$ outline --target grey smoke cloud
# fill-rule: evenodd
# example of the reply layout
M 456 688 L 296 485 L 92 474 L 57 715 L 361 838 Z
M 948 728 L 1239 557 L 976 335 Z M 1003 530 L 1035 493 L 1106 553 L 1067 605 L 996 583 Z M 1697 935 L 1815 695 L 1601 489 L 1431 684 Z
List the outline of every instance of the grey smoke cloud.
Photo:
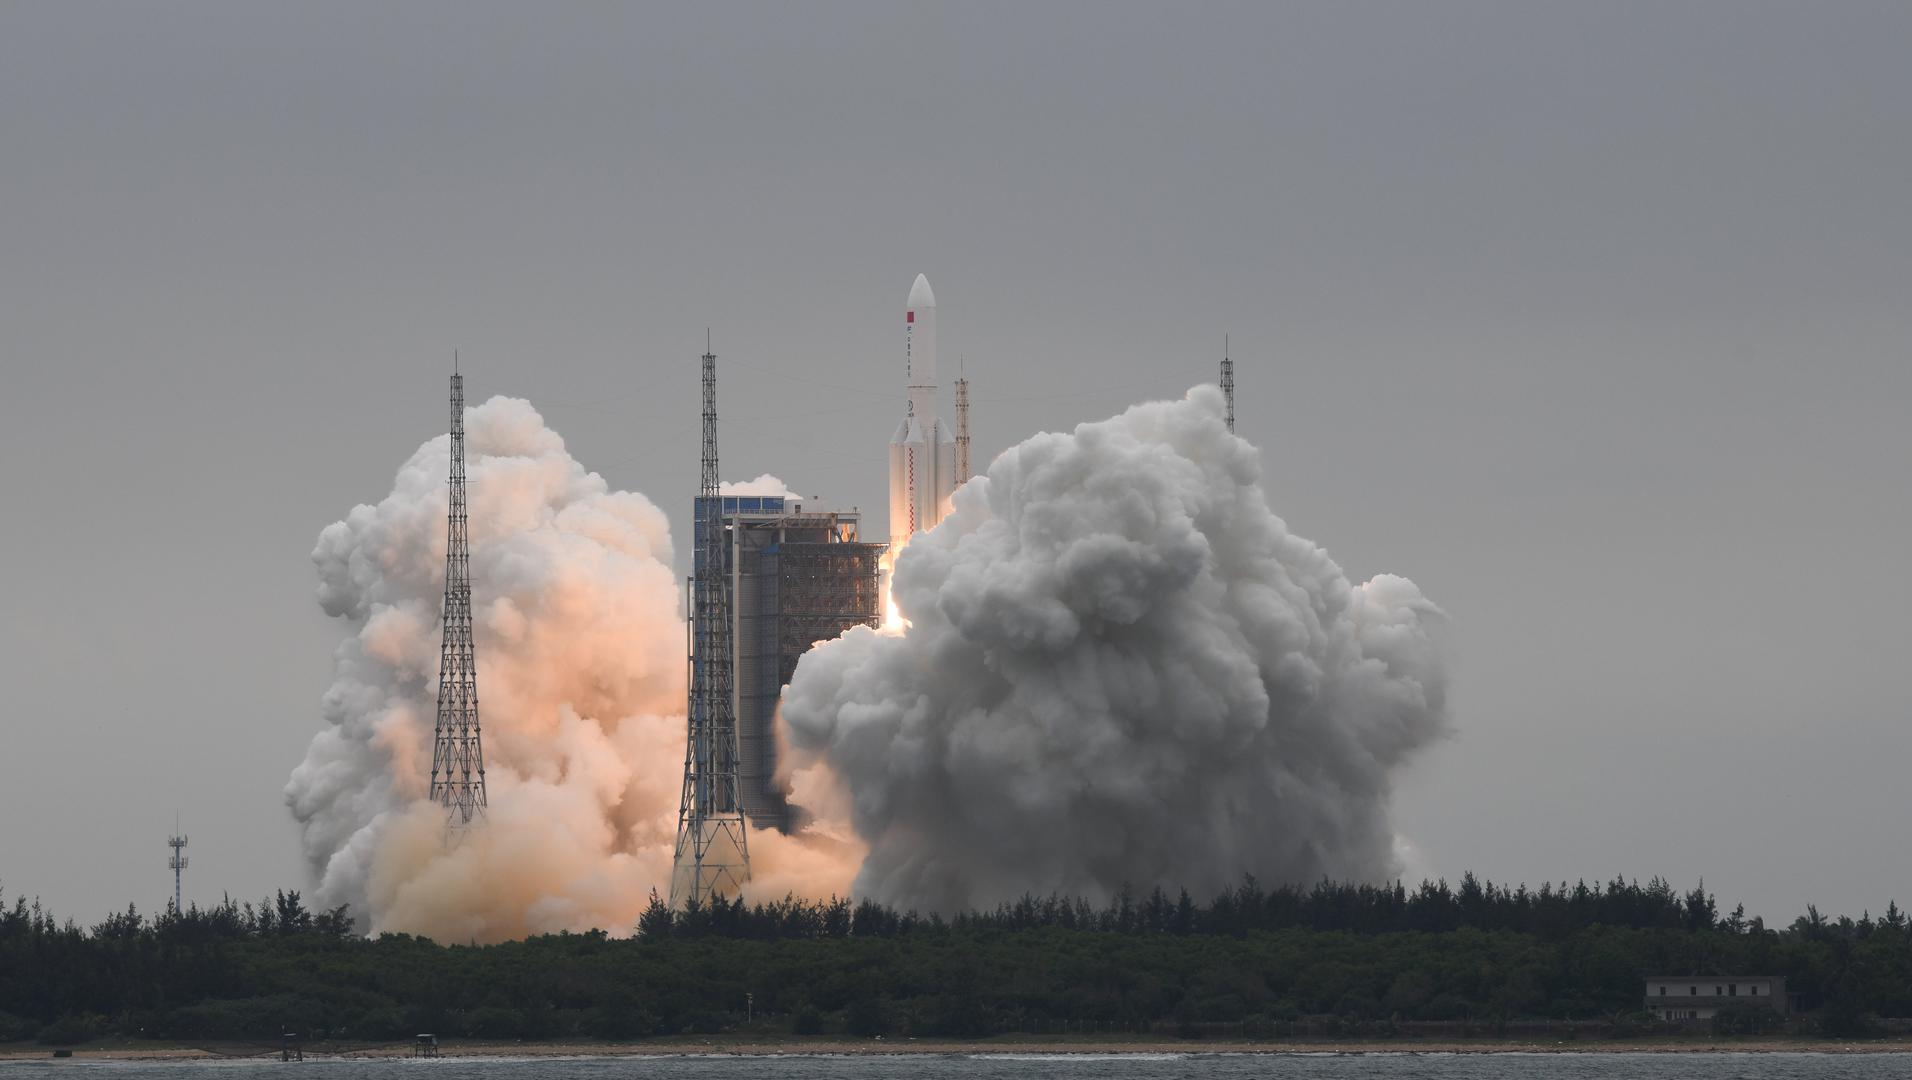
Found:
M 1263 495 L 1259 451 L 1224 428 L 1220 392 L 1199 386 L 1182 401 L 1147 403 L 1067 433 L 1041 433 L 1008 450 L 956 494 L 952 516 L 905 548 L 894 571 L 894 599 L 908 626 L 899 632 L 858 629 L 805 655 L 786 694 L 782 714 L 792 747 L 831 769 L 850 797 L 852 825 L 869 847 L 855 891 L 894 904 L 949 911 L 1037 891 L 1105 897 L 1124 884 L 1217 889 L 1250 872 L 1266 880 L 1381 879 L 1398 871 L 1388 802 L 1396 771 L 1447 729 L 1446 672 L 1433 633 L 1445 617 L 1409 579 L 1386 574 L 1355 586 L 1319 546 L 1290 532 Z

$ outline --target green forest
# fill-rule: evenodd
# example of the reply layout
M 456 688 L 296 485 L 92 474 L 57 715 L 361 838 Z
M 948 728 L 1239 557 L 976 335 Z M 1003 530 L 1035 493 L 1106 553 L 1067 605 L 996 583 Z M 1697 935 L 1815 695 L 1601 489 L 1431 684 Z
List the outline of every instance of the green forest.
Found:
M 655 896 L 631 937 L 566 933 L 489 946 L 445 945 L 403 934 L 359 935 L 348 910 L 310 911 L 298 893 L 147 916 L 131 908 L 88 929 L 22 898 L 0 903 L 0 1041 L 79 1042 L 113 1035 L 182 1041 L 307 1039 L 370 1043 L 433 1034 L 484 1039 L 631 1039 L 698 1034 L 979 1037 L 1004 1033 L 1150 1033 L 1193 1038 L 1396 1037 L 1434 1030 L 1491 1037 L 1539 1021 L 1569 1032 L 1637 1036 L 1666 1030 L 1640 1009 L 1644 974 L 1782 974 L 1801 1010 L 1787 1022 L 1793 1032 L 1849 1037 L 1877 1031 L 1880 1017 L 1912 1017 L 1912 926 L 1894 903 L 1879 916 L 1829 918 L 1812 909 L 1782 929 L 1719 908 L 1703 887 L 1682 894 L 1663 881 L 1504 887 L 1466 876 L 1458 885 L 1263 887 L 1251 879 L 1205 902 L 1159 890 L 1105 902 L 1035 897 L 947 919 L 847 901 L 718 904 L 674 912 Z M 1769 1014 L 1744 1010 L 1722 1016 L 1710 1030 L 1731 1035 L 1774 1030 Z

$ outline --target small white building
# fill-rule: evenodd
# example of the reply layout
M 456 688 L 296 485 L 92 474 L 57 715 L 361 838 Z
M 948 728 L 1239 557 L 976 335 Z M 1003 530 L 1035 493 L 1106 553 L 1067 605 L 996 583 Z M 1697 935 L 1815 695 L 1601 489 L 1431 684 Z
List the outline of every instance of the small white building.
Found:
M 1780 1013 L 1789 1011 L 1784 976 L 1648 976 L 1645 980 L 1645 1009 L 1663 1020 L 1694 1020 L 1711 1018 L 1725 1005 L 1742 1002 L 1771 1008 Z

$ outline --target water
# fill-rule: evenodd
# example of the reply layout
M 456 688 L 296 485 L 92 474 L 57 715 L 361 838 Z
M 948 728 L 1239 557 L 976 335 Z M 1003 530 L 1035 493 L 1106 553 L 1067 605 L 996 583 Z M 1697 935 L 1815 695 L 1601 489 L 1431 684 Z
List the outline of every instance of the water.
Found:
M 275 1060 L 164 1062 L 49 1060 L 0 1062 L 0 1080 L 84 1076 L 102 1080 L 187 1080 L 202 1077 L 229 1080 L 256 1075 L 289 1075 L 314 1080 L 615 1080 L 1098 1080 L 1532 1080 L 1912 1080 L 1912 1055 L 1726 1054 L 1460 1054 L 1387 1052 L 1352 1055 L 1316 1054 L 973 1054 L 862 1056 L 804 1055 L 768 1056 L 377 1059 L 314 1059 L 286 1065 Z

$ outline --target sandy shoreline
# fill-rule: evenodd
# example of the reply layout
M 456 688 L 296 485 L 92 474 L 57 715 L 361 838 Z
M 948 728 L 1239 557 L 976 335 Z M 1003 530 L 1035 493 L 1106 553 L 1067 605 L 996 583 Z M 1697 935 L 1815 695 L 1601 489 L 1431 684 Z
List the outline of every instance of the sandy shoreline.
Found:
M 1254 1042 L 1149 1040 L 1128 1041 L 990 1040 L 969 1041 L 788 1039 L 775 1041 L 676 1039 L 628 1043 L 530 1043 L 451 1040 L 440 1043 L 441 1057 L 643 1057 L 707 1055 L 768 1056 L 782 1055 L 1041 1054 L 1067 1055 L 1156 1054 L 1456 1054 L 1611 1053 L 1644 1054 L 1753 1053 L 1884 1054 L 1912 1053 L 1912 1040 L 1899 1039 L 1850 1042 L 1751 1038 L 1632 1041 L 1427 1041 Z M 278 1059 L 279 1048 L 250 1044 L 209 1044 L 194 1047 L 170 1043 L 120 1043 L 73 1047 L 73 1059 L 138 1061 L 185 1060 Z M 409 1041 L 375 1045 L 307 1045 L 307 1057 L 382 1058 L 411 1056 Z M 52 1048 L 21 1043 L 0 1047 L 0 1061 L 43 1060 L 52 1057 Z

